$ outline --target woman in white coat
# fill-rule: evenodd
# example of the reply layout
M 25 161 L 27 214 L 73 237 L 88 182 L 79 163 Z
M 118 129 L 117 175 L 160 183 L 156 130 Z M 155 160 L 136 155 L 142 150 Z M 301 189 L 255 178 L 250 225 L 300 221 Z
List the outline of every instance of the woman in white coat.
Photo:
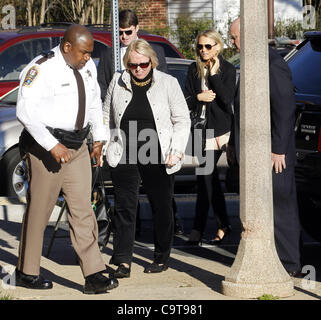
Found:
M 190 120 L 188 108 L 178 82 L 175 78 L 156 69 L 158 63 L 156 54 L 152 48 L 145 40 L 140 39 L 134 41 L 130 44 L 124 57 L 124 63 L 126 70 L 121 73 L 115 73 L 109 87 L 103 108 L 105 121 L 109 129 L 110 136 L 106 149 L 106 157 L 110 168 L 115 194 L 114 238 L 113 242 L 114 252 L 110 262 L 118 266 L 114 275 L 118 278 L 129 277 L 135 236 L 136 210 L 138 199 L 139 186 L 141 182 L 148 196 L 152 208 L 154 233 L 154 242 L 155 248 L 153 262 L 145 268 L 144 273 L 152 273 L 165 271 L 168 267 L 168 262 L 173 239 L 173 221 L 172 204 L 174 181 L 173 174 L 180 169 L 190 130 Z

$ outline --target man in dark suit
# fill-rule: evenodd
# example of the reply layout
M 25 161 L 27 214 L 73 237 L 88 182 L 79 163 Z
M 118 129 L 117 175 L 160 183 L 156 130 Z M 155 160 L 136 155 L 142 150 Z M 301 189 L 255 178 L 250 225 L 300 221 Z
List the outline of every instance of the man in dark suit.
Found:
M 126 9 L 119 12 L 119 34 L 121 57 L 121 69 L 124 70 L 123 59 L 127 48 L 130 43 L 134 40 L 138 39 L 139 24 L 137 16 L 133 10 Z M 101 90 L 101 97 L 104 102 L 107 91 L 110 82 L 113 76 L 112 49 L 113 48 L 107 47 L 102 52 L 98 66 L 97 74 L 98 82 L 100 86 Z M 167 67 L 164 50 L 161 46 L 151 43 L 151 45 L 155 52 L 156 52 L 159 63 L 158 70 L 162 71 L 167 73 Z
M 300 252 L 300 236 L 301 230 L 298 213 L 294 168 L 296 160 L 295 149 L 295 133 L 294 131 L 296 106 L 291 72 L 283 58 L 273 49 L 269 47 L 270 102 L 271 122 L 272 173 L 273 193 L 274 221 L 274 232 L 276 248 L 279 257 L 284 267 L 291 276 L 299 277 L 303 275 L 301 273 Z M 229 143 L 228 158 L 233 162 L 231 154 L 235 151 L 236 160 L 239 164 L 239 148 L 240 130 L 239 126 L 240 116 L 240 89 L 238 82 L 236 95 L 234 103 L 234 119 L 233 136 Z M 240 51 L 240 17 L 231 24 L 230 33 L 232 42 L 238 51 Z

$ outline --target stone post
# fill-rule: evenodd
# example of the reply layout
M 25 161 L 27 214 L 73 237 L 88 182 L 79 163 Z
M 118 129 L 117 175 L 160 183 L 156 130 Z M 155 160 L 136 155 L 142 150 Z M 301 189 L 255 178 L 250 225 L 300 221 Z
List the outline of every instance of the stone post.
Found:
M 242 235 L 237 254 L 229 273 L 222 283 L 222 294 L 242 298 L 256 298 L 264 294 L 269 294 L 280 297 L 293 296 L 293 282 L 283 267 L 276 252 L 274 240 L 271 161 L 271 146 L 269 94 L 267 7 L 266 0 L 241 0 L 241 43 L 240 110 L 240 216 L 243 228 Z

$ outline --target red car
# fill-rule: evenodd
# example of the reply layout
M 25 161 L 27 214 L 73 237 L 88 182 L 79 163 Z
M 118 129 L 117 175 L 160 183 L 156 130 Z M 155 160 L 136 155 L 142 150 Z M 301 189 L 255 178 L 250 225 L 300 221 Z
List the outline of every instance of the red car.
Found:
M 35 57 L 43 52 L 46 52 L 59 44 L 66 28 L 71 24 L 66 23 L 61 25 L 44 25 L 37 27 L 28 27 L 12 31 L 0 32 L 0 97 L 1 97 L 19 85 L 19 75 L 23 68 Z M 101 50 L 106 46 L 111 46 L 112 42 L 111 32 L 107 30 L 108 26 L 88 26 L 94 37 L 94 51 L 91 56 L 98 65 Z M 163 37 L 142 32 L 139 36 L 151 43 L 156 43 L 163 47 L 166 57 L 185 58 L 173 44 Z

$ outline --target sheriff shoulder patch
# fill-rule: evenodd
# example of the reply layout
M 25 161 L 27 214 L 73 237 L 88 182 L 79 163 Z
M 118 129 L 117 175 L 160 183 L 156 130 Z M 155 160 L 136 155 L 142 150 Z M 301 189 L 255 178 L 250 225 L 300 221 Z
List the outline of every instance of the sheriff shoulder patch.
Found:
M 28 73 L 27 73 L 23 83 L 23 86 L 30 87 L 33 82 L 37 77 L 39 73 L 39 70 L 37 66 L 33 66 L 33 67 L 29 69 Z

